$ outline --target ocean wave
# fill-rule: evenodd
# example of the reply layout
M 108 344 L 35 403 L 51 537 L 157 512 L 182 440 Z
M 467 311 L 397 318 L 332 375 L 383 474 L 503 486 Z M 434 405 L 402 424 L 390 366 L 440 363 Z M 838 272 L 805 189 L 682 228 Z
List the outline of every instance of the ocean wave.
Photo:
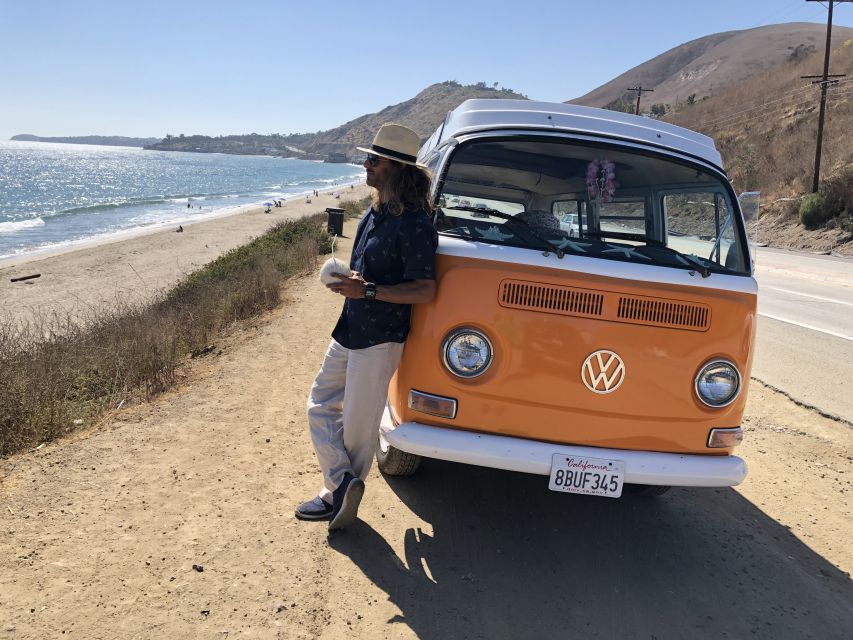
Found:
M 101 211 L 157 204 L 165 204 L 184 203 L 188 200 L 197 201 L 203 201 L 213 197 L 220 197 L 222 196 L 207 194 L 184 194 L 174 195 L 171 194 L 167 195 L 161 195 L 144 198 L 133 198 L 122 201 L 103 202 L 64 209 L 50 214 L 49 217 L 70 215 L 82 213 L 89 213 Z
M 29 219 L 12 221 L 0 222 L 0 233 L 14 233 L 21 230 L 43 226 L 45 223 L 43 219 L 39 217 Z
M 105 202 L 64 209 L 55 213 L 50 217 L 70 215 L 81 213 L 88 213 L 149 204 L 161 204 L 170 201 L 163 198 L 149 198 L 115 202 Z

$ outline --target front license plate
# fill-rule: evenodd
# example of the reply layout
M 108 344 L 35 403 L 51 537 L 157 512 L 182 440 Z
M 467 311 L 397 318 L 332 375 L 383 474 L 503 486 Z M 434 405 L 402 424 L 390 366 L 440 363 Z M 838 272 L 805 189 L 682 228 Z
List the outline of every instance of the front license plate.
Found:
M 552 466 L 550 476 L 549 489 L 555 491 L 618 498 L 622 494 L 625 461 L 582 457 L 578 457 L 562 454 L 554 454 L 552 458 Z

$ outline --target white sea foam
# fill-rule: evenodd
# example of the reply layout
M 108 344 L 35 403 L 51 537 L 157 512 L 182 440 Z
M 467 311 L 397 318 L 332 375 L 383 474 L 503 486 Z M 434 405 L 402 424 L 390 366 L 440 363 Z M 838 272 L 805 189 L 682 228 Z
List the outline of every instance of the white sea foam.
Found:
M 0 233 L 8 234 L 9 233 L 14 233 L 23 230 L 43 226 L 45 223 L 43 219 L 39 217 L 36 218 L 23 220 L 0 222 Z

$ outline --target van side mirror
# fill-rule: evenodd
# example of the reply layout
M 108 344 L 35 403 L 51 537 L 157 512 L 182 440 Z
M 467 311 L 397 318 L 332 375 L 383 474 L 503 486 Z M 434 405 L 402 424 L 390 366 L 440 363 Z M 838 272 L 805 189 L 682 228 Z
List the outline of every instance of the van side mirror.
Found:
M 758 221 L 760 202 L 760 192 L 755 191 L 753 192 L 743 192 L 738 196 L 738 200 L 744 219 L 746 223 Z
M 760 201 L 760 192 L 754 191 L 752 192 L 743 192 L 738 197 L 739 205 L 742 213 L 747 236 L 752 266 L 754 271 L 757 247 L 755 239 L 755 232 L 752 227 L 757 223 L 759 215 Z

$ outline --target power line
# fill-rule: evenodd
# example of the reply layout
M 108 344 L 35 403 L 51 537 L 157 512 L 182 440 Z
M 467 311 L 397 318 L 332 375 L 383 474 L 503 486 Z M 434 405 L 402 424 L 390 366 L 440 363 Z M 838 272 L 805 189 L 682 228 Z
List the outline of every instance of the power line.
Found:
M 829 69 L 831 45 L 832 20 L 834 3 L 852 2 L 853 0 L 829 0 L 828 8 L 826 38 L 824 65 L 821 83 L 820 110 L 819 114 L 813 185 L 812 192 L 817 193 L 819 185 L 820 167 L 822 144 L 826 105 L 826 96 L 829 74 Z M 819 0 L 806 0 L 806 2 L 813 2 Z
M 709 126 L 705 122 L 700 125 L 703 131 L 722 131 L 727 128 L 745 125 L 754 122 L 776 116 L 792 109 L 798 109 L 814 103 L 812 99 L 808 98 L 791 103 L 779 105 L 750 116 L 735 119 L 730 121 Z M 853 96 L 853 86 L 846 86 L 840 90 L 833 89 L 827 100 L 835 103 L 848 96 Z
M 753 111 L 763 111 L 770 105 L 790 99 L 797 94 L 810 92 L 814 89 L 813 82 L 798 88 L 790 90 L 787 95 L 768 101 L 766 101 L 761 104 L 738 111 L 716 117 L 710 120 L 705 120 L 700 123 L 704 126 L 713 125 L 728 120 L 737 119 L 738 116 Z M 832 83 L 837 86 L 853 81 L 853 78 L 840 78 Z
M 789 95 L 752 107 L 736 112 L 724 115 L 702 123 L 704 125 L 714 124 L 718 122 L 735 118 L 740 115 L 752 111 L 765 109 L 770 104 L 789 99 L 792 95 L 812 90 L 813 86 L 810 84 L 797 89 L 792 90 Z
M 780 105 L 769 110 L 747 117 L 738 119 L 728 122 L 707 127 L 702 125 L 705 130 L 710 130 L 721 131 L 728 127 L 740 126 L 780 114 L 787 110 L 800 108 L 814 103 L 812 99 L 805 99 L 790 104 Z M 832 97 L 833 100 L 842 98 L 853 94 L 853 87 L 845 87 L 843 91 L 835 93 Z
M 803 91 L 796 91 L 782 97 L 767 102 L 763 105 L 747 109 L 722 117 L 699 123 L 703 126 L 710 126 L 714 127 L 725 126 L 755 117 L 763 117 L 770 113 L 776 112 L 781 109 L 786 109 L 801 104 L 807 104 L 811 102 L 811 98 L 804 96 L 795 97 L 795 93 L 803 93 Z M 757 112 L 745 118 L 742 116 L 751 112 Z M 810 91 L 813 87 L 807 87 Z
M 750 28 L 754 28 L 765 23 L 779 14 L 782 13 L 788 14 L 795 5 L 799 5 L 800 0 L 793 0 L 791 3 L 780 9 L 778 9 L 770 14 L 754 23 Z
M 722 131 L 727 128 L 738 126 L 742 126 L 756 121 L 763 120 L 782 113 L 787 110 L 805 106 L 814 103 L 811 99 L 806 100 L 787 105 L 781 105 L 767 112 L 764 112 L 734 121 L 712 126 L 710 130 Z

